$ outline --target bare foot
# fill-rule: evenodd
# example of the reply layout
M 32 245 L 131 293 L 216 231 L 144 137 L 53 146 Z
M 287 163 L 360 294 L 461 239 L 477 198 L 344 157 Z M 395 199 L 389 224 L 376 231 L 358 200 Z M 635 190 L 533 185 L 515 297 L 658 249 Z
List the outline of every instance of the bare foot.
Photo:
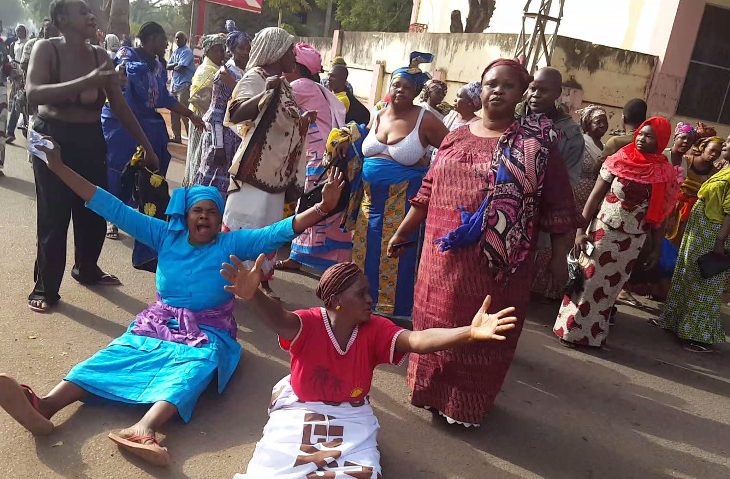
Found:
M 170 456 L 166 447 L 161 447 L 158 442 L 154 431 L 139 425 L 135 425 L 131 427 L 121 430 L 116 433 L 111 433 L 107 436 L 121 448 L 151 464 L 159 466 L 168 466 L 170 463 Z
M 40 407 L 40 399 L 28 388 L 22 386 L 12 378 L 6 375 L 0 375 L 0 406 L 20 424 L 34 435 L 48 435 L 53 431 L 54 427 L 53 423 L 39 411 Z
M 299 271 L 301 268 L 301 264 L 293 259 L 288 259 L 284 261 L 277 261 L 275 264 L 275 270 L 292 271 Z

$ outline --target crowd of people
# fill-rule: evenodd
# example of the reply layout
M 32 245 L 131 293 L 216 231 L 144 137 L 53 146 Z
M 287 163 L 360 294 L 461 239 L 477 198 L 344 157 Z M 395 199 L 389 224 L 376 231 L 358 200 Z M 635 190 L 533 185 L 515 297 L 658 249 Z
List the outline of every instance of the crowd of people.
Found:
M 233 311 L 235 296 L 252 304 L 291 357 L 291 373 L 274 385 L 268 424 L 243 477 L 306 477 L 328 473 L 374 478 L 382 475 L 376 438 L 378 424 L 367 397 L 376 365 L 401 363 L 411 353 L 407 377 L 411 404 L 466 427 L 478 427 L 494 403 L 510 367 L 533 294 L 560 301 L 553 330 L 561 345 L 572 348 L 604 346 L 617 314 L 616 302 L 636 305 L 641 294 L 666 302 L 662 315 L 649 321 L 676 334 L 689 352 L 707 352 L 725 339 L 719 312 L 727 284 L 721 264 L 730 234 L 730 142 L 705 125 L 676 124 L 673 137 L 669 119 L 648 116 L 644 100 L 631 99 L 623 109 L 624 132 L 606 139 L 610 118 L 605 108 L 591 104 L 573 113 L 560 103 L 563 79 L 557 68 L 542 68 L 533 77 L 518 60 L 494 59 L 473 82 L 459 86 L 453 106 L 445 103 L 449 85 L 420 69 L 434 60 L 430 53 L 412 52 L 407 65 L 392 71 L 388 92 L 371 112 L 356 98 L 343 57 L 334 58 L 325 79 L 322 53 L 274 26 L 249 35 L 227 20 L 224 32 L 202 36 L 198 61 L 183 31 L 174 34 L 175 49 L 167 60 L 168 34 L 154 21 L 141 25 L 135 40 L 99 34 L 94 16 L 84 0 L 55 0 L 32 46 L 24 26 L 16 28 L 11 58 L 3 57 L 0 106 L 4 143 L 12 143 L 19 115 L 46 144 L 31 154 L 37 194 L 37 254 L 28 306 L 37 313 L 50 313 L 60 300 L 69 220 L 74 217 L 75 261 L 70 275 L 81 284 L 120 285 L 120 279 L 97 266 L 105 239 L 119 239 L 120 230 L 134 238 L 133 267 L 156 273 L 157 301 L 138 314 L 124 334 L 73 369 L 44 397 L 9 376 L 0 375 L 0 407 L 37 436 L 53 432 L 52 416 L 69 404 L 92 397 L 151 407 L 138 423 L 108 436 L 119 446 L 155 465 L 168 465 L 171 457 L 155 433 L 175 415 L 189 422 L 198 398 L 215 377 L 221 393 L 236 369 L 241 351 Z M 322 306 L 292 312 L 285 310 L 272 282 L 276 270 L 321 273 L 317 294 Z M 169 193 L 165 179 L 171 158 L 167 143 L 183 143 L 183 124 L 188 137 L 183 186 Z M 328 424 L 328 439 L 305 441 L 318 416 Z M 171 138 L 159 108 L 171 111 Z M 288 256 L 278 260 L 277 252 L 290 245 Z

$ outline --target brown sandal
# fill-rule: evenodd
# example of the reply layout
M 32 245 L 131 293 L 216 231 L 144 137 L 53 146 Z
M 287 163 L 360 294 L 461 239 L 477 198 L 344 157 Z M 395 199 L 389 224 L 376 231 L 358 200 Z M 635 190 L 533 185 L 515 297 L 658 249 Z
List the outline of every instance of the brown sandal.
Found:
M 143 435 L 135 435 L 125 438 L 115 433 L 109 433 L 108 437 L 120 447 L 125 450 L 151 464 L 163 467 L 169 465 L 171 461 L 170 456 L 166 447 L 161 447 L 155 436 Z

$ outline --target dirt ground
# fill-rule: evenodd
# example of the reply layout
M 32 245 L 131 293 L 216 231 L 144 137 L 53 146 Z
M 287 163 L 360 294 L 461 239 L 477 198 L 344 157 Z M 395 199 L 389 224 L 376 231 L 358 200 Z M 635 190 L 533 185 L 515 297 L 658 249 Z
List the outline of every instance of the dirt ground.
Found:
M 382 367 L 376 371 L 371 396 L 381 427 L 379 439 L 385 478 L 658 478 L 730 478 L 730 348 L 723 346 L 718 353 L 699 355 L 684 352 L 672 335 L 648 326 L 645 319 L 659 310 L 649 301 L 643 310 L 622 308 L 606 349 L 595 353 L 563 349 L 551 332 L 557 306 L 534 304 L 521 337 L 518 353 L 495 406 L 477 431 L 449 425 L 408 404 L 404 368 Z M 58 427 L 51 436 L 36 439 L 0 411 L 0 470 L 6 478 L 227 478 L 244 470 L 267 418 L 266 409 L 272 386 L 288 372 L 288 359 L 259 318 L 240 303 L 236 310 L 243 353 L 238 369 L 223 396 L 211 389 L 204 394 L 189 425 L 175 419 L 164 431 L 163 444 L 169 447 L 174 463 L 167 469 L 154 468 L 122 453 L 105 435 L 135 422 L 145 409 L 118 405 L 73 405 L 53 418 Z M 106 243 L 100 265 L 120 277 L 123 287 L 81 287 L 67 275 L 62 286 L 63 301 L 51 316 L 30 313 L 25 300 L 32 286 L 32 268 L 35 251 L 35 199 L 32 172 L 21 146 L 7 146 L 6 177 L 0 179 L 0 238 L 0 282 L 0 370 L 34 387 L 39 394 L 47 392 L 73 366 L 123 332 L 135 315 L 154 299 L 154 276 L 131 269 L 131 239 Z M 272 284 L 291 309 L 316 305 L 313 277 L 281 273 Z M 169 175 L 174 181 L 182 177 L 182 163 L 175 161 Z

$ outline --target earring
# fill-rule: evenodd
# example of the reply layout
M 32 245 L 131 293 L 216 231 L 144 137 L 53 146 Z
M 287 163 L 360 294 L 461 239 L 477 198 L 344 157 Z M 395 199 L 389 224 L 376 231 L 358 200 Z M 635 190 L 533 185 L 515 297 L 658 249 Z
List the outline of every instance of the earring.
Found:
M 340 304 L 339 306 L 338 304 L 335 308 L 336 311 L 339 311 L 341 308 Z

